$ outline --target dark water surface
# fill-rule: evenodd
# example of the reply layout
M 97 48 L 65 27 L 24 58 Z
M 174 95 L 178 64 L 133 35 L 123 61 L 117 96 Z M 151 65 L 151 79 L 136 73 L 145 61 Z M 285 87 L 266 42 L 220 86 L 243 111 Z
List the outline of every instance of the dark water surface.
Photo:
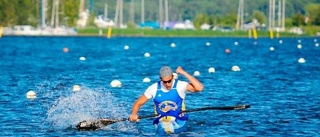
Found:
M 188 109 L 212 106 L 227 106 L 241 104 L 250 104 L 251 108 L 238 111 L 221 111 L 215 110 L 190 113 L 190 126 L 188 132 L 172 136 L 310 136 L 320 136 L 320 55 L 319 38 L 284 38 L 278 39 L 260 38 L 256 40 L 244 38 L 133 38 L 119 37 L 110 39 L 99 37 L 2 37 L 0 41 L 0 79 L 0 100 L 1 104 L 0 123 L 1 136 L 155 136 L 151 119 L 142 119 L 139 123 L 121 122 L 108 126 L 98 131 L 78 131 L 73 127 L 82 120 L 98 118 L 124 118 L 129 116 L 131 105 L 144 91 L 150 83 L 145 83 L 141 81 L 147 77 L 153 82 L 157 82 L 159 69 L 163 65 L 169 65 L 173 68 L 181 66 L 192 75 L 194 71 L 199 71 L 200 75 L 196 77 L 206 86 L 202 93 L 187 94 L 186 103 Z M 141 108 L 140 115 L 149 115 L 153 113 L 152 101 L 150 101 Z M 110 88 L 110 82 L 116 79 L 122 81 L 122 88 Z M 37 92 L 37 98 L 33 99 L 26 98 L 26 93 L 31 90 Z M 78 92 L 72 92 L 73 85 L 80 85 L 82 90 Z M 231 67 L 237 65 L 242 70 L 237 72 L 231 71 Z M 210 66 L 216 69 L 215 73 L 208 73 Z M 304 58 L 306 63 L 299 63 L 298 58 Z M 152 55 L 148 58 L 143 56 L 147 52 Z M 228 55 L 224 52 L 227 48 L 231 51 Z M 62 51 L 66 47 L 70 50 L 66 53 Z M 129 50 L 124 50 L 125 45 L 129 45 Z M 301 43 L 302 49 L 296 48 Z M 85 56 L 84 61 L 78 59 Z M 177 47 L 170 46 L 173 42 Z M 178 79 L 185 80 L 182 76 Z M 208 41 L 210 46 L 205 45 Z M 274 48 L 273 52 L 270 47 Z

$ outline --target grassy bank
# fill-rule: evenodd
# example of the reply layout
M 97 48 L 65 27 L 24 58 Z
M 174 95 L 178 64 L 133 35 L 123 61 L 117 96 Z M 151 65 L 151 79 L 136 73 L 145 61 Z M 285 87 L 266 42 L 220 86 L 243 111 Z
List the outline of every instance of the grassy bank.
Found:
M 123 29 L 113 28 L 112 31 L 112 36 L 133 36 L 152 37 L 156 36 L 163 37 L 248 37 L 250 36 L 248 31 L 234 31 L 224 32 L 220 31 L 204 30 L 172 30 L 152 29 Z M 83 29 L 78 29 L 78 34 L 81 35 L 99 35 L 99 31 L 103 36 L 107 36 L 107 29 L 90 28 L 87 28 Z M 309 36 L 313 36 L 307 34 L 299 35 L 291 33 L 285 32 L 279 32 L 281 33 L 274 32 L 274 37 L 280 36 L 281 37 L 294 37 Z M 267 31 L 262 31 L 258 30 L 257 32 L 257 36 L 260 37 L 270 37 L 270 33 Z M 251 37 L 253 37 L 253 33 L 251 31 Z

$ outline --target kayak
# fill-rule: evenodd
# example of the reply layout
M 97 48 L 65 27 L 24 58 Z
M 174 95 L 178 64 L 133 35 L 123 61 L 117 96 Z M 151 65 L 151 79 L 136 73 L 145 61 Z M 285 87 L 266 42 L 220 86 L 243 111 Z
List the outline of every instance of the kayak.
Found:
M 167 117 L 163 117 L 160 119 L 158 124 L 155 124 L 156 132 L 157 134 L 162 135 L 171 134 L 175 134 L 180 133 L 186 131 L 188 127 L 188 123 L 187 120 L 181 120 L 174 118 L 176 117 L 169 116 L 165 116 Z
M 186 120 L 175 119 L 174 117 L 169 119 L 164 117 L 163 116 L 159 122 L 155 124 L 156 126 L 156 130 L 159 134 L 163 133 L 167 134 L 168 133 L 178 133 L 183 132 L 187 130 L 188 125 Z M 86 130 L 97 130 L 105 126 L 107 126 L 114 123 L 123 121 L 127 121 L 130 119 L 126 118 L 115 119 L 105 118 L 101 118 L 103 119 L 85 120 L 80 122 L 76 125 L 76 129 L 81 131 Z M 252 107 L 249 105 L 238 105 L 234 106 L 215 106 L 199 108 L 192 109 L 183 111 L 184 112 L 193 112 L 209 110 L 241 110 L 246 109 Z M 154 113 L 153 115 L 140 116 L 139 119 L 142 119 L 155 117 Z

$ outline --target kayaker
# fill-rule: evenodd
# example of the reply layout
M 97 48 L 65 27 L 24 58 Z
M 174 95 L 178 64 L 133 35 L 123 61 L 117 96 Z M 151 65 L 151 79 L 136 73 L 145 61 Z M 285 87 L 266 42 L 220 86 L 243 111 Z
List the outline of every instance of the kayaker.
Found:
M 168 66 L 163 66 L 160 70 L 160 81 L 157 82 L 149 86 L 146 90 L 135 102 L 132 107 L 130 118 L 129 116 L 130 121 L 135 122 L 139 121 L 138 112 L 141 106 L 146 103 L 149 99 L 153 99 L 155 107 L 155 114 L 160 116 L 156 117 L 153 122 L 156 128 L 156 132 L 160 134 L 164 134 L 177 133 L 182 132 L 187 130 L 188 124 L 187 126 L 188 115 L 181 112 L 185 109 L 185 105 L 184 101 L 187 92 L 199 92 L 203 90 L 203 84 L 194 77 L 186 72 L 182 67 L 178 66 L 175 73 L 180 74 L 187 78 L 189 82 L 174 79 L 173 70 Z

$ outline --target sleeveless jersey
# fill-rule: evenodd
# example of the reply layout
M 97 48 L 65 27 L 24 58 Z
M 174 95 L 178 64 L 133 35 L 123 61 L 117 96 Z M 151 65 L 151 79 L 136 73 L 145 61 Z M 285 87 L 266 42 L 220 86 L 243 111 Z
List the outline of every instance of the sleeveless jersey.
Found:
M 183 99 L 180 97 L 176 88 L 176 86 L 179 81 L 180 80 L 176 80 L 171 89 L 167 92 L 162 91 L 161 88 L 161 81 L 158 82 L 157 92 L 156 93 L 154 99 L 155 114 L 161 115 L 155 119 L 154 123 L 158 123 L 158 120 L 163 117 L 166 116 L 172 116 L 177 118 L 181 120 L 187 120 L 187 115 L 181 114 L 182 111 L 185 110 L 184 99 Z

